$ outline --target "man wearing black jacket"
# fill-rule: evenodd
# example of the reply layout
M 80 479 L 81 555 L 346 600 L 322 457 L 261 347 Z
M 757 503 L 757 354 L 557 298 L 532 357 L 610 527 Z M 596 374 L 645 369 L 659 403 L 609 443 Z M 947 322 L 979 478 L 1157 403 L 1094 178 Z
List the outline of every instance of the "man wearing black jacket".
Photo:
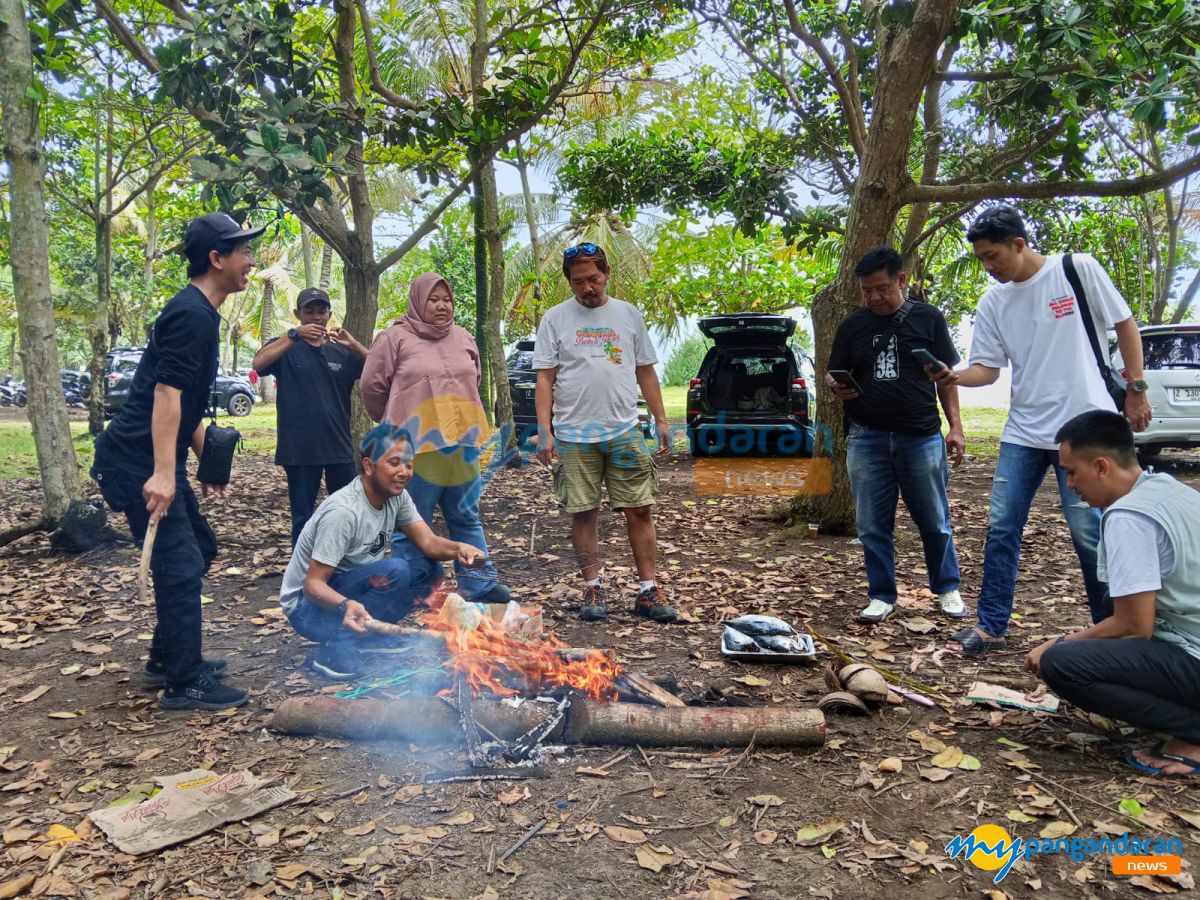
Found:
M 224 212 L 200 216 L 190 223 L 183 239 L 190 283 L 166 304 L 155 322 L 132 382 L 129 398 L 97 442 L 92 472 L 109 507 L 125 514 L 134 538 L 141 543 L 151 522 L 159 525 L 150 563 L 155 589 L 156 624 L 143 683 L 166 688 L 158 705 L 167 710 L 222 709 L 245 704 L 247 693 L 219 682 L 226 662 L 201 658 L 201 579 L 217 553 L 216 537 L 202 513 L 187 476 L 186 463 L 189 446 L 200 457 L 204 441 L 203 423 L 218 366 L 220 307 L 228 295 L 244 290 L 255 263 L 249 242 L 265 229 L 244 229 Z M 200 484 L 204 496 L 224 494 L 224 486 Z

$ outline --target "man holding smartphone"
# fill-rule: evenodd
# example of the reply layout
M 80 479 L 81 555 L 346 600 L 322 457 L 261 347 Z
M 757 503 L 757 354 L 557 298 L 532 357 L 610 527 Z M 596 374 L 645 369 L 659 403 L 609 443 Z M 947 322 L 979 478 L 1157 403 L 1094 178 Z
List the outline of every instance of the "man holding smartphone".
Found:
M 328 329 L 332 306 L 326 290 L 309 287 L 297 295 L 295 314 L 299 324 L 282 337 L 267 342 L 256 354 L 251 365 L 261 376 L 274 375 L 277 385 L 277 446 L 274 463 L 284 468 L 287 480 L 291 520 L 291 541 L 293 548 L 314 509 L 323 474 L 328 496 L 350 483 L 357 476 L 350 432 L 351 393 L 362 372 L 368 349 L 344 328 Z
M 880 246 L 869 250 L 855 267 L 865 305 L 845 318 L 837 330 L 827 367 L 826 383 L 845 404 L 848 440 L 847 467 L 855 500 L 857 533 L 863 547 L 868 583 L 868 606 L 859 614 L 859 622 L 880 623 L 892 613 L 897 597 L 894 548 L 895 517 L 898 497 L 902 497 L 920 534 L 928 572 L 928 584 L 944 614 L 955 619 L 967 616 L 959 591 L 960 574 L 951 531 L 947 492 L 949 453 L 956 468 L 961 462 L 965 443 L 955 386 L 933 388 L 915 351 L 923 351 L 949 367 L 959 360 L 942 313 L 930 306 L 905 299 L 906 276 L 900 255 L 891 247 Z M 943 441 L 938 406 L 939 399 L 950 427 Z
M 1046 256 L 1029 247 L 1026 226 L 1015 208 L 1001 203 L 984 211 L 966 232 L 974 253 L 996 283 L 978 302 L 968 368 L 960 371 L 931 372 L 929 377 L 941 386 L 977 387 L 995 383 L 1003 366 L 1012 365 L 1012 389 L 1008 418 L 1002 435 L 990 500 L 983 576 L 978 605 L 979 623 L 956 634 L 966 656 L 979 656 L 1004 647 L 1013 606 L 1022 534 L 1035 495 L 1049 469 L 1055 472 L 1063 511 L 1081 568 L 1092 621 L 1097 624 L 1113 614 L 1112 599 L 1097 575 L 1100 516 L 1068 483 L 1068 474 L 1061 464 L 1056 433 L 1069 419 L 1090 410 L 1118 411 L 1106 388 L 1090 343 L 1088 329 L 1102 342 L 1109 326 L 1115 331 L 1130 387 L 1123 411 L 1134 431 L 1145 430 L 1151 419 L 1140 332 L 1129 308 L 1101 265 L 1088 254 L 1072 254 L 1072 264 L 1084 297 L 1072 285 L 1062 254 Z

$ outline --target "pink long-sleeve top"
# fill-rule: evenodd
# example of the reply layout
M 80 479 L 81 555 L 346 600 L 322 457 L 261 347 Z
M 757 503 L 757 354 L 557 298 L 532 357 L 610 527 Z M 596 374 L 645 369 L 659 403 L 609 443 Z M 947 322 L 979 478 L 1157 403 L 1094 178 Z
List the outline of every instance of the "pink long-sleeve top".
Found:
M 481 447 L 491 434 L 479 393 L 481 373 L 479 352 L 473 336 L 455 324 L 444 337 L 432 339 L 419 336 L 403 324 L 396 324 L 378 334 L 372 344 L 359 382 L 365 409 L 375 422 L 386 419 L 394 425 L 407 428 L 413 436 L 416 452 L 459 446 Z

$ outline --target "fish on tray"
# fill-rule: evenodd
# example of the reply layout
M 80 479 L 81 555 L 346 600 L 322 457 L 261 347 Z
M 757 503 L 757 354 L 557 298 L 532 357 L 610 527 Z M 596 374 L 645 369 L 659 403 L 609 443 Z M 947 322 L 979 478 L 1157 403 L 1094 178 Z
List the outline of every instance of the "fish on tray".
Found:
M 730 652 L 749 653 L 761 652 L 761 649 L 754 639 L 731 627 L 726 626 L 723 638 L 725 648 Z
M 732 628 L 743 634 L 754 637 L 775 635 L 784 636 L 796 634 L 795 630 L 790 624 L 776 617 L 754 614 L 756 615 L 744 615 L 724 623 L 728 627 Z
M 753 638 L 755 642 L 765 649 L 775 653 L 792 654 L 803 652 L 802 648 L 794 637 L 778 635 L 760 635 Z

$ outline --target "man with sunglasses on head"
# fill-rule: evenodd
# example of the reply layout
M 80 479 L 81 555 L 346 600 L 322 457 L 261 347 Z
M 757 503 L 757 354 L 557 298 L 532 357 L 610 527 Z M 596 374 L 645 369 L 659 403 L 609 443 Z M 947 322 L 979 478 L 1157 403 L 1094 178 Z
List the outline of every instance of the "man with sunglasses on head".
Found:
M 639 309 L 605 294 L 611 272 L 604 252 L 594 243 L 582 243 L 565 250 L 562 268 L 574 297 L 548 310 L 538 328 L 533 363 L 537 376 L 535 400 L 538 422 L 538 458 L 544 465 L 553 465 L 555 490 L 560 503 L 572 517 L 572 540 L 584 581 L 581 619 L 598 622 L 608 615 L 608 597 L 600 578 L 598 519 L 604 485 L 613 509 L 623 511 L 640 583 L 634 613 L 657 622 L 673 622 L 678 617 L 656 580 L 656 539 L 652 510 L 657 487 L 656 463 L 645 443 L 638 420 L 637 402 L 639 387 L 656 422 L 660 455 L 670 450 L 669 428 L 655 366 L 657 358 Z
M 966 232 L 975 255 L 996 283 L 978 303 L 968 367 L 959 371 L 926 369 L 928 377 L 940 386 L 976 387 L 995 383 L 1003 366 L 1012 366 L 1012 388 L 1008 418 L 1001 439 L 990 500 L 983 575 L 978 604 L 978 624 L 954 635 L 965 655 L 977 657 L 1004 647 L 1013 606 L 1023 529 L 1035 495 L 1049 468 L 1055 472 L 1064 516 L 1081 566 L 1092 622 L 1099 623 L 1113 614 L 1112 599 L 1097 575 L 1097 548 L 1100 536 L 1100 515 L 1073 490 L 1060 460 L 1056 433 L 1069 421 L 1088 410 L 1118 411 L 1108 392 L 1092 346 L 1093 337 L 1103 346 L 1108 327 L 1115 330 L 1130 389 L 1122 411 L 1135 432 L 1146 428 L 1152 415 L 1143 374 L 1142 342 L 1135 318 L 1102 266 L 1088 253 L 1043 255 L 1030 247 L 1025 224 L 1015 208 L 1001 204 L 985 210 Z M 1075 278 L 1084 296 L 1071 283 Z

